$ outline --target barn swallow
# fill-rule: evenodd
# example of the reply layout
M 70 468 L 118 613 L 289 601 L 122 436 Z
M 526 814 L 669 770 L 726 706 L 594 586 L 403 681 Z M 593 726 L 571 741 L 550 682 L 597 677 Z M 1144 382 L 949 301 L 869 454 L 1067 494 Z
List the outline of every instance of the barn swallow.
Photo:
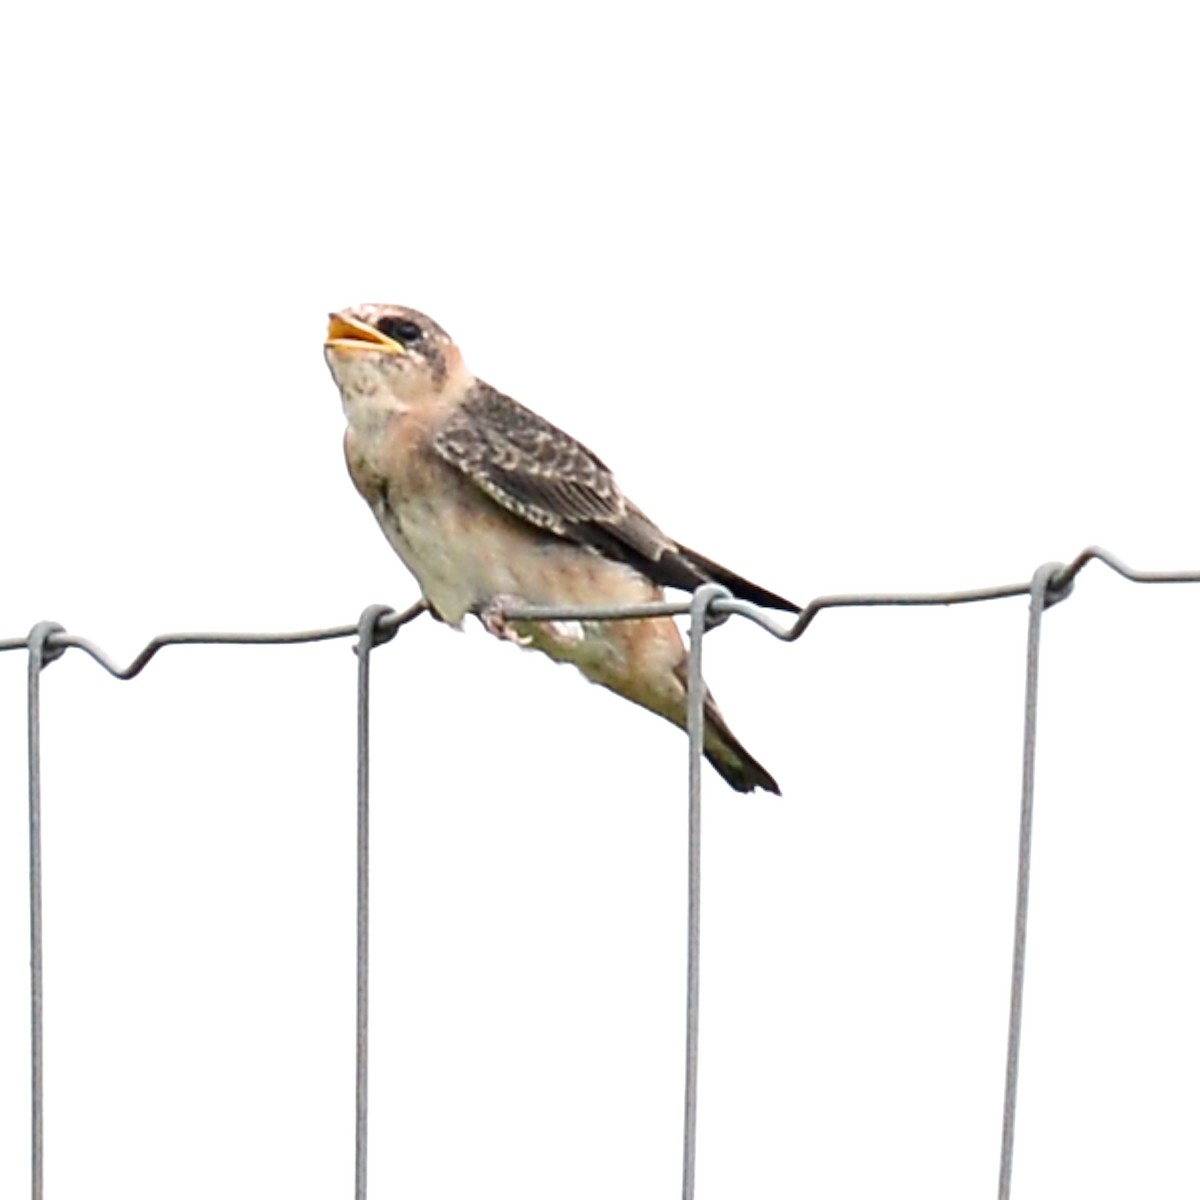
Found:
M 349 474 L 395 551 L 416 578 L 432 615 L 457 628 L 470 612 L 493 634 L 577 666 L 586 677 L 686 729 L 686 650 L 679 630 L 671 617 L 613 621 L 525 621 L 505 615 L 524 606 L 632 605 L 660 601 L 663 586 L 691 591 L 715 581 L 743 601 L 795 613 L 799 606 L 738 576 L 667 536 L 623 494 L 606 465 L 589 449 L 521 404 L 474 377 L 447 332 L 420 311 L 392 305 L 363 305 L 330 315 L 324 356 L 341 395 L 348 426 L 343 443 Z M 761 788 L 779 795 L 778 784 L 735 737 L 706 691 L 704 756 L 739 793 Z

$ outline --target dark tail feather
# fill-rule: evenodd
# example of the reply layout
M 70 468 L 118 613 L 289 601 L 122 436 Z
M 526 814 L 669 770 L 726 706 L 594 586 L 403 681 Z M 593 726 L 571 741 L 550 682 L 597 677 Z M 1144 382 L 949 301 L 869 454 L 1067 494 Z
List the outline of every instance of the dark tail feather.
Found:
M 704 755 L 726 782 L 737 792 L 747 793 L 759 788 L 777 795 L 781 794 L 778 784 L 766 769 L 750 754 L 731 731 L 711 699 L 707 697 L 705 705 L 705 740 Z
M 764 607 L 791 612 L 801 612 L 800 606 L 765 589 L 745 579 L 717 563 L 680 544 L 677 554 L 692 570 L 698 579 L 692 586 L 691 591 L 702 582 L 715 582 L 729 589 L 736 598 Z

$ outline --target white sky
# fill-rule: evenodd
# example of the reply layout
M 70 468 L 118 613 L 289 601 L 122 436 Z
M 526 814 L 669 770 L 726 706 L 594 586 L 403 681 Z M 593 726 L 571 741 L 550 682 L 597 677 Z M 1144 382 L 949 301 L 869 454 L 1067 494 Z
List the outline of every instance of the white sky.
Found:
M 287 629 L 353 621 L 368 602 L 407 605 L 417 592 L 344 475 L 339 400 L 320 356 L 326 312 L 365 299 L 414 304 L 450 329 L 478 373 L 592 444 L 643 508 L 681 539 L 799 601 L 832 590 L 933 590 L 1013 581 L 1098 541 L 1140 567 L 1197 567 L 1200 18 L 1191 4 L 1035 4 L 677 5 L 12 5 L 0 50 L 3 149 L 0 314 L 6 335 L 0 443 L 5 558 L 0 637 L 52 618 L 128 660 L 151 634 L 174 629 Z M 785 798 L 737 797 L 706 773 L 699 1196 L 989 1196 L 997 1171 L 1018 802 L 1025 603 L 960 610 L 829 612 L 793 647 L 730 625 L 706 644 L 707 675 L 732 725 L 782 782 Z M 172 649 L 124 685 L 75 652 L 44 675 L 48 1197 L 346 1196 L 352 1173 L 354 659 L 345 643 L 299 649 Z M 675 730 L 532 655 L 422 621 L 375 658 L 371 1196 L 657 1197 L 678 1194 L 682 1091 L 686 742 Z M 1200 588 L 1138 589 L 1092 567 L 1046 625 L 1026 1024 L 1014 1195 L 1196 1195 L 1199 808 Z M 5 654 L 0 672 L 0 1195 L 28 1189 L 23 655 Z

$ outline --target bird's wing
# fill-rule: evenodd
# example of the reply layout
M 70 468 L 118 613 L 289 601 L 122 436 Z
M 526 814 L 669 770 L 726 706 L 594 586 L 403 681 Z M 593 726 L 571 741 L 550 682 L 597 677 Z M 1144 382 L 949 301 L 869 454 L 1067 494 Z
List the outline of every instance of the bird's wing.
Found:
M 581 443 L 511 398 L 482 383 L 477 383 L 457 411 L 442 425 L 432 441 L 438 456 L 459 470 L 500 506 L 537 528 L 592 549 L 637 570 L 657 584 L 692 591 L 705 582 L 717 582 L 729 588 L 735 596 L 770 607 L 797 612 L 799 607 L 673 541 L 624 496 L 606 465 Z
M 434 447 L 439 456 L 465 474 L 472 482 L 502 507 L 540 529 L 594 549 L 645 570 L 647 560 L 656 560 L 676 545 L 626 499 L 607 467 L 594 453 L 554 425 L 486 384 L 478 384 L 453 416 L 446 421 L 434 437 Z

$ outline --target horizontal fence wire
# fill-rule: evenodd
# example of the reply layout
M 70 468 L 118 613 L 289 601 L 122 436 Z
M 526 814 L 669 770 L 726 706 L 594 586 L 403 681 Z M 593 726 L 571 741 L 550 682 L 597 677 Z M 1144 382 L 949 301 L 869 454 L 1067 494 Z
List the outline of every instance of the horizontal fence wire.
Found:
M 703 584 L 688 601 L 621 606 L 519 607 L 503 612 L 505 619 L 532 621 L 586 620 L 601 621 L 688 615 L 688 867 L 686 1029 L 682 1200 L 694 1200 L 696 1139 L 700 938 L 701 774 L 703 719 L 702 644 L 706 632 L 734 616 L 751 621 L 782 642 L 796 642 L 823 609 L 959 605 L 1025 596 L 1030 598 L 1026 659 L 1021 802 L 1015 912 L 998 1197 L 1010 1200 L 1028 912 L 1041 627 L 1044 611 L 1070 596 L 1081 570 L 1094 560 L 1136 583 L 1200 583 L 1200 571 L 1143 571 L 1131 568 L 1106 550 L 1093 545 L 1068 562 L 1042 565 L 1029 582 L 939 593 L 830 594 L 813 600 L 787 625 L 753 604 L 735 599 L 721 585 Z M 369 655 L 427 609 L 423 600 L 400 612 L 381 605 L 367 607 L 356 623 L 295 632 L 188 632 L 157 635 L 124 668 L 94 643 L 51 622 L 40 622 L 25 637 L 0 639 L 0 652 L 27 650 L 29 832 L 31 1097 L 31 1188 L 33 1200 L 43 1199 L 44 1146 L 42 876 L 41 831 L 40 677 L 43 669 L 73 648 L 82 651 L 118 680 L 133 680 L 165 647 L 188 645 L 288 645 L 357 638 L 357 844 L 355 1200 L 365 1200 L 367 1193 L 367 1106 L 369 951 Z

